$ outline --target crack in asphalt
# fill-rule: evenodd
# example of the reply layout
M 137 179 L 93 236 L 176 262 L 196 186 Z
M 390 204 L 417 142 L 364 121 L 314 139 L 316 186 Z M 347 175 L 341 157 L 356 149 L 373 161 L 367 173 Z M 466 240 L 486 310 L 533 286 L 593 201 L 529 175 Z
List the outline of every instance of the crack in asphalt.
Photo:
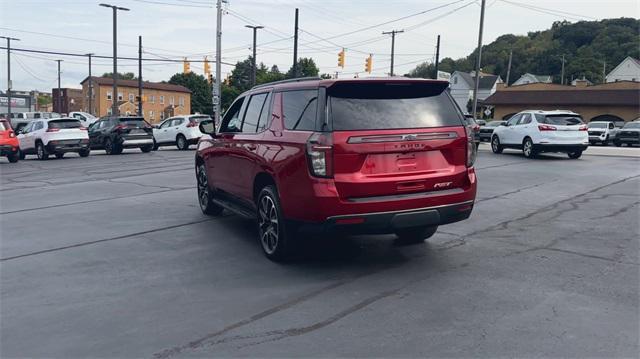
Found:
M 119 181 L 120 178 L 116 178 L 112 179 L 107 179 L 106 181 L 110 183 L 119 184 L 129 184 L 139 186 L 146 188 L 155 188 L 171 190 L 179 190 L 189 188 L 196 188 L 194 187 L 174 187 L 162 186 L 145 184 L 141 184 L 136 182 L 126 181 Z
M 80 243 L 38 251 L 13 256 L 2 258 L 0 258 L 0 262 L 4 262 L 26 257 L 32 256 L 74 248 L 81 247 L 106 242 L 138 236 L 158 232 L 182 227 L 201 223 L 215 220 L 220 218 L 207 218 L 205 219 L 179 224 L 158 228 L 118 236 Z
M 600 217 L 597 217 L 589 218 L 590 220 L 594 220 L 606 218 L 611 218 L 617 216 L 617 215 L 625 213 L 630 210 L 634 207 L 640 204 L 640 201 L 636 201 L 628 206 L 624 207 L 619 210 L 613 212 L 608 215 Z
M 523 187 L 513 191 L 502 193 L 498 195 L 493 196 L 480 199 L 475 201 L 475 203 L 479 203 L 490 200 L 502 198 L 513 194 L 519 193 L 525 190 L 539 187 L 545 184 L 553 183 L 554 182 L 558 180 L 553 181 L 544 182 L 537 184 L 524 187 Z

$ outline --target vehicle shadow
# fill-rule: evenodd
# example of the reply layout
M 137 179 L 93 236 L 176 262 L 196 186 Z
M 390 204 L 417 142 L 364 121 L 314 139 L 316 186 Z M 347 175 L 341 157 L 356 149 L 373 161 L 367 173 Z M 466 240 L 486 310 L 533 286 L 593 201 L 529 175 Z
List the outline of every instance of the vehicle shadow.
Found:
M 531 159 L 532 161 L 539 160 L 547 160 L 551 161 L 558 160 L 573 160 L 569 158 L 566 154 L 562 153 L 541 153 L 536 155 L 536 157 Z M 500 155 L 504 156 L 508 156 L 516 158 L 528 159 L 520 152 L 504 152 Z

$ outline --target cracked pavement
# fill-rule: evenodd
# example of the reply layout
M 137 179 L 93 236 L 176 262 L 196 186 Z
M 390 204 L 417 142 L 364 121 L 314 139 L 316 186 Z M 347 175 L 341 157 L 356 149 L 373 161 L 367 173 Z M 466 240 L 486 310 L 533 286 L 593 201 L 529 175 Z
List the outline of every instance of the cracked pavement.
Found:
M 424 245 L 397 247 L 392 236 L 366 236 L 306 239 L 302 259 L 287 265 L 270 263 L 260 252 L 253 223 L 229 214 L 220 218 L 204 217 L 197 206 L 192 162 L 194 151 L 163 150 L 146 154 L 128 150 L 121 156 L 94 154 L 88 158 L 68 157 L 42 162 L 28 159 L 16 165 L 0 162 L 0 356 L 5 357 L 373 357 L 637 357 L 639 351 L 640 213 L 640 166 L 636 158 L 588 156 L 576 161 L 556 154 L 529 161 L 514 153 L 498 155 L 480 151 L 476 166 L 479 180 L 478 200 L 470 220 L 444 226 Z

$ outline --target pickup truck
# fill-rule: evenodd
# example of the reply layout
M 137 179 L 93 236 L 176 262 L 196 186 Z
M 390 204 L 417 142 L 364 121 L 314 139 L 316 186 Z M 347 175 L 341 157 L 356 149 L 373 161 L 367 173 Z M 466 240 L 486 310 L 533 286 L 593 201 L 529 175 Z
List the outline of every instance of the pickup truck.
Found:
M 588 123 L 588 130 L 589 140 L 590 144 L 595 145 L 596 143 L 600 143 L 606 146 L 610 141 L 613 142 L 614 141 L 619 130 L 613 122 L 605 121 L 596 121 Z

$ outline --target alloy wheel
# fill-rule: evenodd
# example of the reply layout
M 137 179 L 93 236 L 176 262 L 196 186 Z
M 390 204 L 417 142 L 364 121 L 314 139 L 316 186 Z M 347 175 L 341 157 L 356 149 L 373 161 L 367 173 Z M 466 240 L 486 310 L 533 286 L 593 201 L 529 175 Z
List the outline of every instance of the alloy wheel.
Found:
M 279 232 L 280 228 L 279 223 L 278 214 L 275 203 L 271 197 L 266 195 L 261 198 L 258 212 L 259 216 L 258 220 L 259 222 L 260 238 L 263 248 L 267 254 L 273 254 L 276 250 L 278 246 Z
M 526 140 L 524 143 L 523 148 L 523 152 L 526 158 L 527 157 L 531 157 L 532 153 L 532 144 L 530 140 Z
M 205 168 L 203 164 L 198 166 L 197 175 L 198 196 L 199 200 L 199 204 L 204 212 L 205 208 L 206 209 L 209 202 L 209 193 L 207 177 Z

